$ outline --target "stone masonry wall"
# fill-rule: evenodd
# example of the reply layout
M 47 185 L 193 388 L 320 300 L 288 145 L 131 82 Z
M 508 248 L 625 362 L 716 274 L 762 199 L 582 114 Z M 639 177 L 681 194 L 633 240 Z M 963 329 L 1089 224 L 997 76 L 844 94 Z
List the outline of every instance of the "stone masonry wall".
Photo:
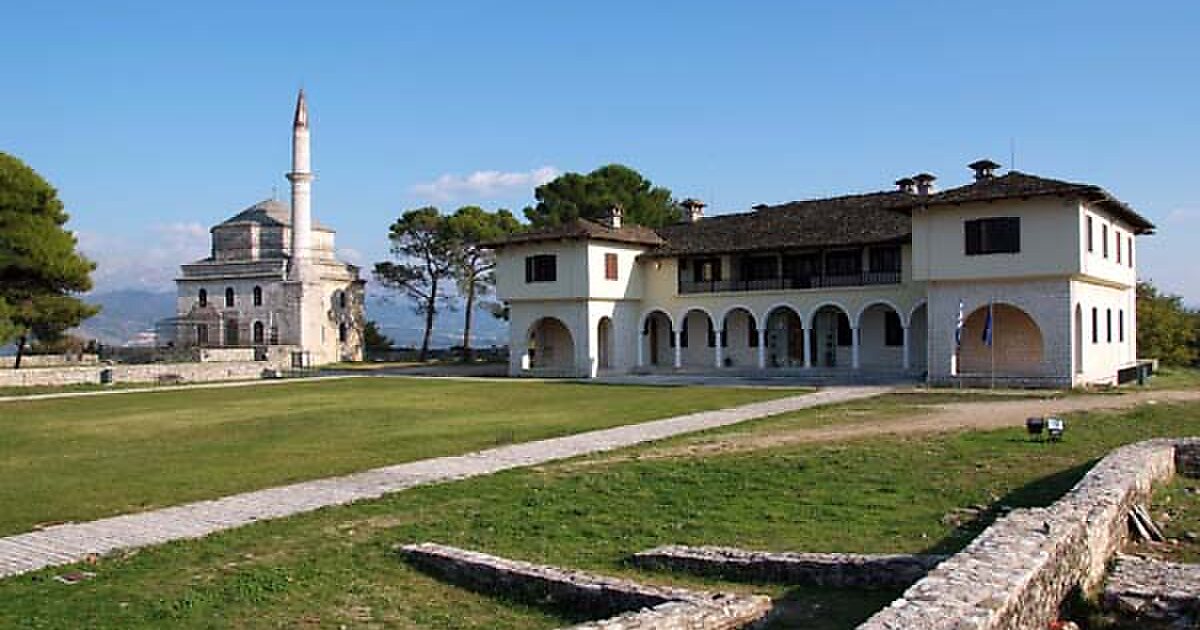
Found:
M 1155 484 L 1173 477 L 1178 451 L 1188 460 L 1200 446 L 1200 437 L 1183 440 L 1150 440 L 1116 449 L 1097 464 L 1071 491 L 1048 508 L 1016 510 L 997 521 L 960 552 L 938 566 L 890 605 L 860 626 L 860 630 L 897 630 L 901 628 L 1003 630 L 1043 628 L 1057 616 L 1061 604 L 1076 587 L 1088 594 L 1094 594 L 1104 578 L 1108 562 L 1124 543 L 1128 534 L 1126 516 L 1133 505 L 1147 501 Z
M 402 554 L 414 565 L 449 582 L 478 591 L 505 595 L 528 601 L 566 606 L 575 611 L 600 617 L 617 616 L 601 621 L 574 626 L 574 630 L 730 630 L 743 627 L 763 617 L 771 610 L 771 600 L 763 596 L 741 596 L 644 585 L 630 581 L 502 558 L 430 543 L 402 546 Z
M 244 380 L 262 378 L 264 370 L 280 366 L 262 361 L 211 363 L 175 363 L 23 369 L 17 370 L 0 370 L 0 387 L 51 387 L 100 383 L 102 369 L 111 369 L 114 383 L 153 383 L 163 379 L 178 380 L 182 382 L 206 382 L 230 380 Z
M 675 570 L 739 580 L 760 581 L 792 585 L 810 585 L 841 588 L 891 588 L 911 585 L 948 556 L 942 555 L 820 553 L 779 553 L 741 550 L 732 548 L 668 546 L 637 553 L 631 558 L 634 564 L 643 568 Z

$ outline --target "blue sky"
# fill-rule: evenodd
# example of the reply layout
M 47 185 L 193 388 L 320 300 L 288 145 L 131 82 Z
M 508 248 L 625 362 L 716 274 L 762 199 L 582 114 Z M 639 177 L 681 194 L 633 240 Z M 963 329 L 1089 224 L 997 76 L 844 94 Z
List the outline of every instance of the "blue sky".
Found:
M 403 209 L 433 203 L 447 210 L 469 203 L 518 209 L 530 201 L 533 184 L 558 171 L 585 171 L 610 162 L 627 163 L 679 195 L 704 198 L 715 212 L 741 211 L 756 203 L 888 188 L 896 177 L 931 170 L 946 187 L 969 180 L 968 161 L 988 156 L 1008 166 L 1012 139 L 1019 170 L 1102 185 L 1158 223 L 1160 233 L 1141 241 L 1141 274 L 1200 305 L 1200 275 L 1190 270 L 1200 232 L 1200 192 L 1194 156 L 1200 144 L 1199 3 L 1031 3 L 571 2 L 289 3 L 32 3 L 6 7 L 0 53 L 7 62 L 0 108 L 0 149 L 25 159 L 60 189 L 86 250 L 101 263 L 99 286 L 167 288 L 179 262 L 205 254 L 208 226 L 273 193 L 285 198 L 291 111 L 297 87 L 307 88 L 313 121 L 316 218 L 336 228 L 345 255 L 367 265 L 386 256 L 386 227 Z

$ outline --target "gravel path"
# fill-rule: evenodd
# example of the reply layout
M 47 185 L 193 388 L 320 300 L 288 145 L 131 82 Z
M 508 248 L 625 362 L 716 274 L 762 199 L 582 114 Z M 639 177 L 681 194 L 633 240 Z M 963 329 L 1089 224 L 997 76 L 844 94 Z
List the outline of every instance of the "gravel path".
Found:
M 884 393 L 885 387 L 845 387 L 751 404 L 730 409 L 710 411 L 490 449 L 463 455 L 421 460 L 343 476 L 304 482 L 167 508 L 87 522 L 58 525 L 38 531 L 0 538 L 0 578 L 81 561 L 92 555 L 202 536 L 263 520 L 284 517 L 361 500 L 371 499 L 417 486 L 468 478 L 540 463 L 594 453 L 812 407 L 850 401 Z

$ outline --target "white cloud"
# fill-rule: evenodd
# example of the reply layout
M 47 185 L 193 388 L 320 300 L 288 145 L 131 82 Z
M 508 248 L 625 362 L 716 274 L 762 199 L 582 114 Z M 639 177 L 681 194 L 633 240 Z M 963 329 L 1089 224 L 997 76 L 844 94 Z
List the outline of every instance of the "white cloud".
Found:
M 141 233 L 113 233 L 89 231 L 78 231 L 79 249 L 98 265 L 92 276 L 96 291 L 106 291 L 122 289 L 140 289 L 164 292 L 173 288 L 173 280 L 179 275 L 179 265 L 205 257 L 209 251 L 210 245 L 208 229 L 196 222 L 177 222 L 150 226 Z
M 560 175 L 561 171 L 551 165 L 524 172 L 478 171 L 465 175 L 445 174 L 431 182 L 414 184 L 411 188 L 411 192 L 421 197 L 435 201 L 447 201 L 464 198 L 484 198 L 508 194 L 523 189 L 532 189 L 552 180 Z
M 339 258 L 342 260 L 361 267 L 366 257 L 358 249 L 347 247 L 339 247 L 337 253 Z

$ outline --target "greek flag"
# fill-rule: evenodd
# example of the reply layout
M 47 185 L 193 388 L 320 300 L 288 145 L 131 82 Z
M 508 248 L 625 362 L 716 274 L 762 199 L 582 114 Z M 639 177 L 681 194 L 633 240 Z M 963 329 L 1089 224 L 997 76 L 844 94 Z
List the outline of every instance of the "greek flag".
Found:
M 956 321 L 955 338 L 956 346 L 961 346 L 962 342 L 962 334 L 964 326 L 964 302 L 960 299 L 958 303 L 957 319 Z
M 990 304 L 987 312 L 982 337 L 982 341 L 986 346 L 991 347 L 993 340 L 993 315 L 991 306 Z

